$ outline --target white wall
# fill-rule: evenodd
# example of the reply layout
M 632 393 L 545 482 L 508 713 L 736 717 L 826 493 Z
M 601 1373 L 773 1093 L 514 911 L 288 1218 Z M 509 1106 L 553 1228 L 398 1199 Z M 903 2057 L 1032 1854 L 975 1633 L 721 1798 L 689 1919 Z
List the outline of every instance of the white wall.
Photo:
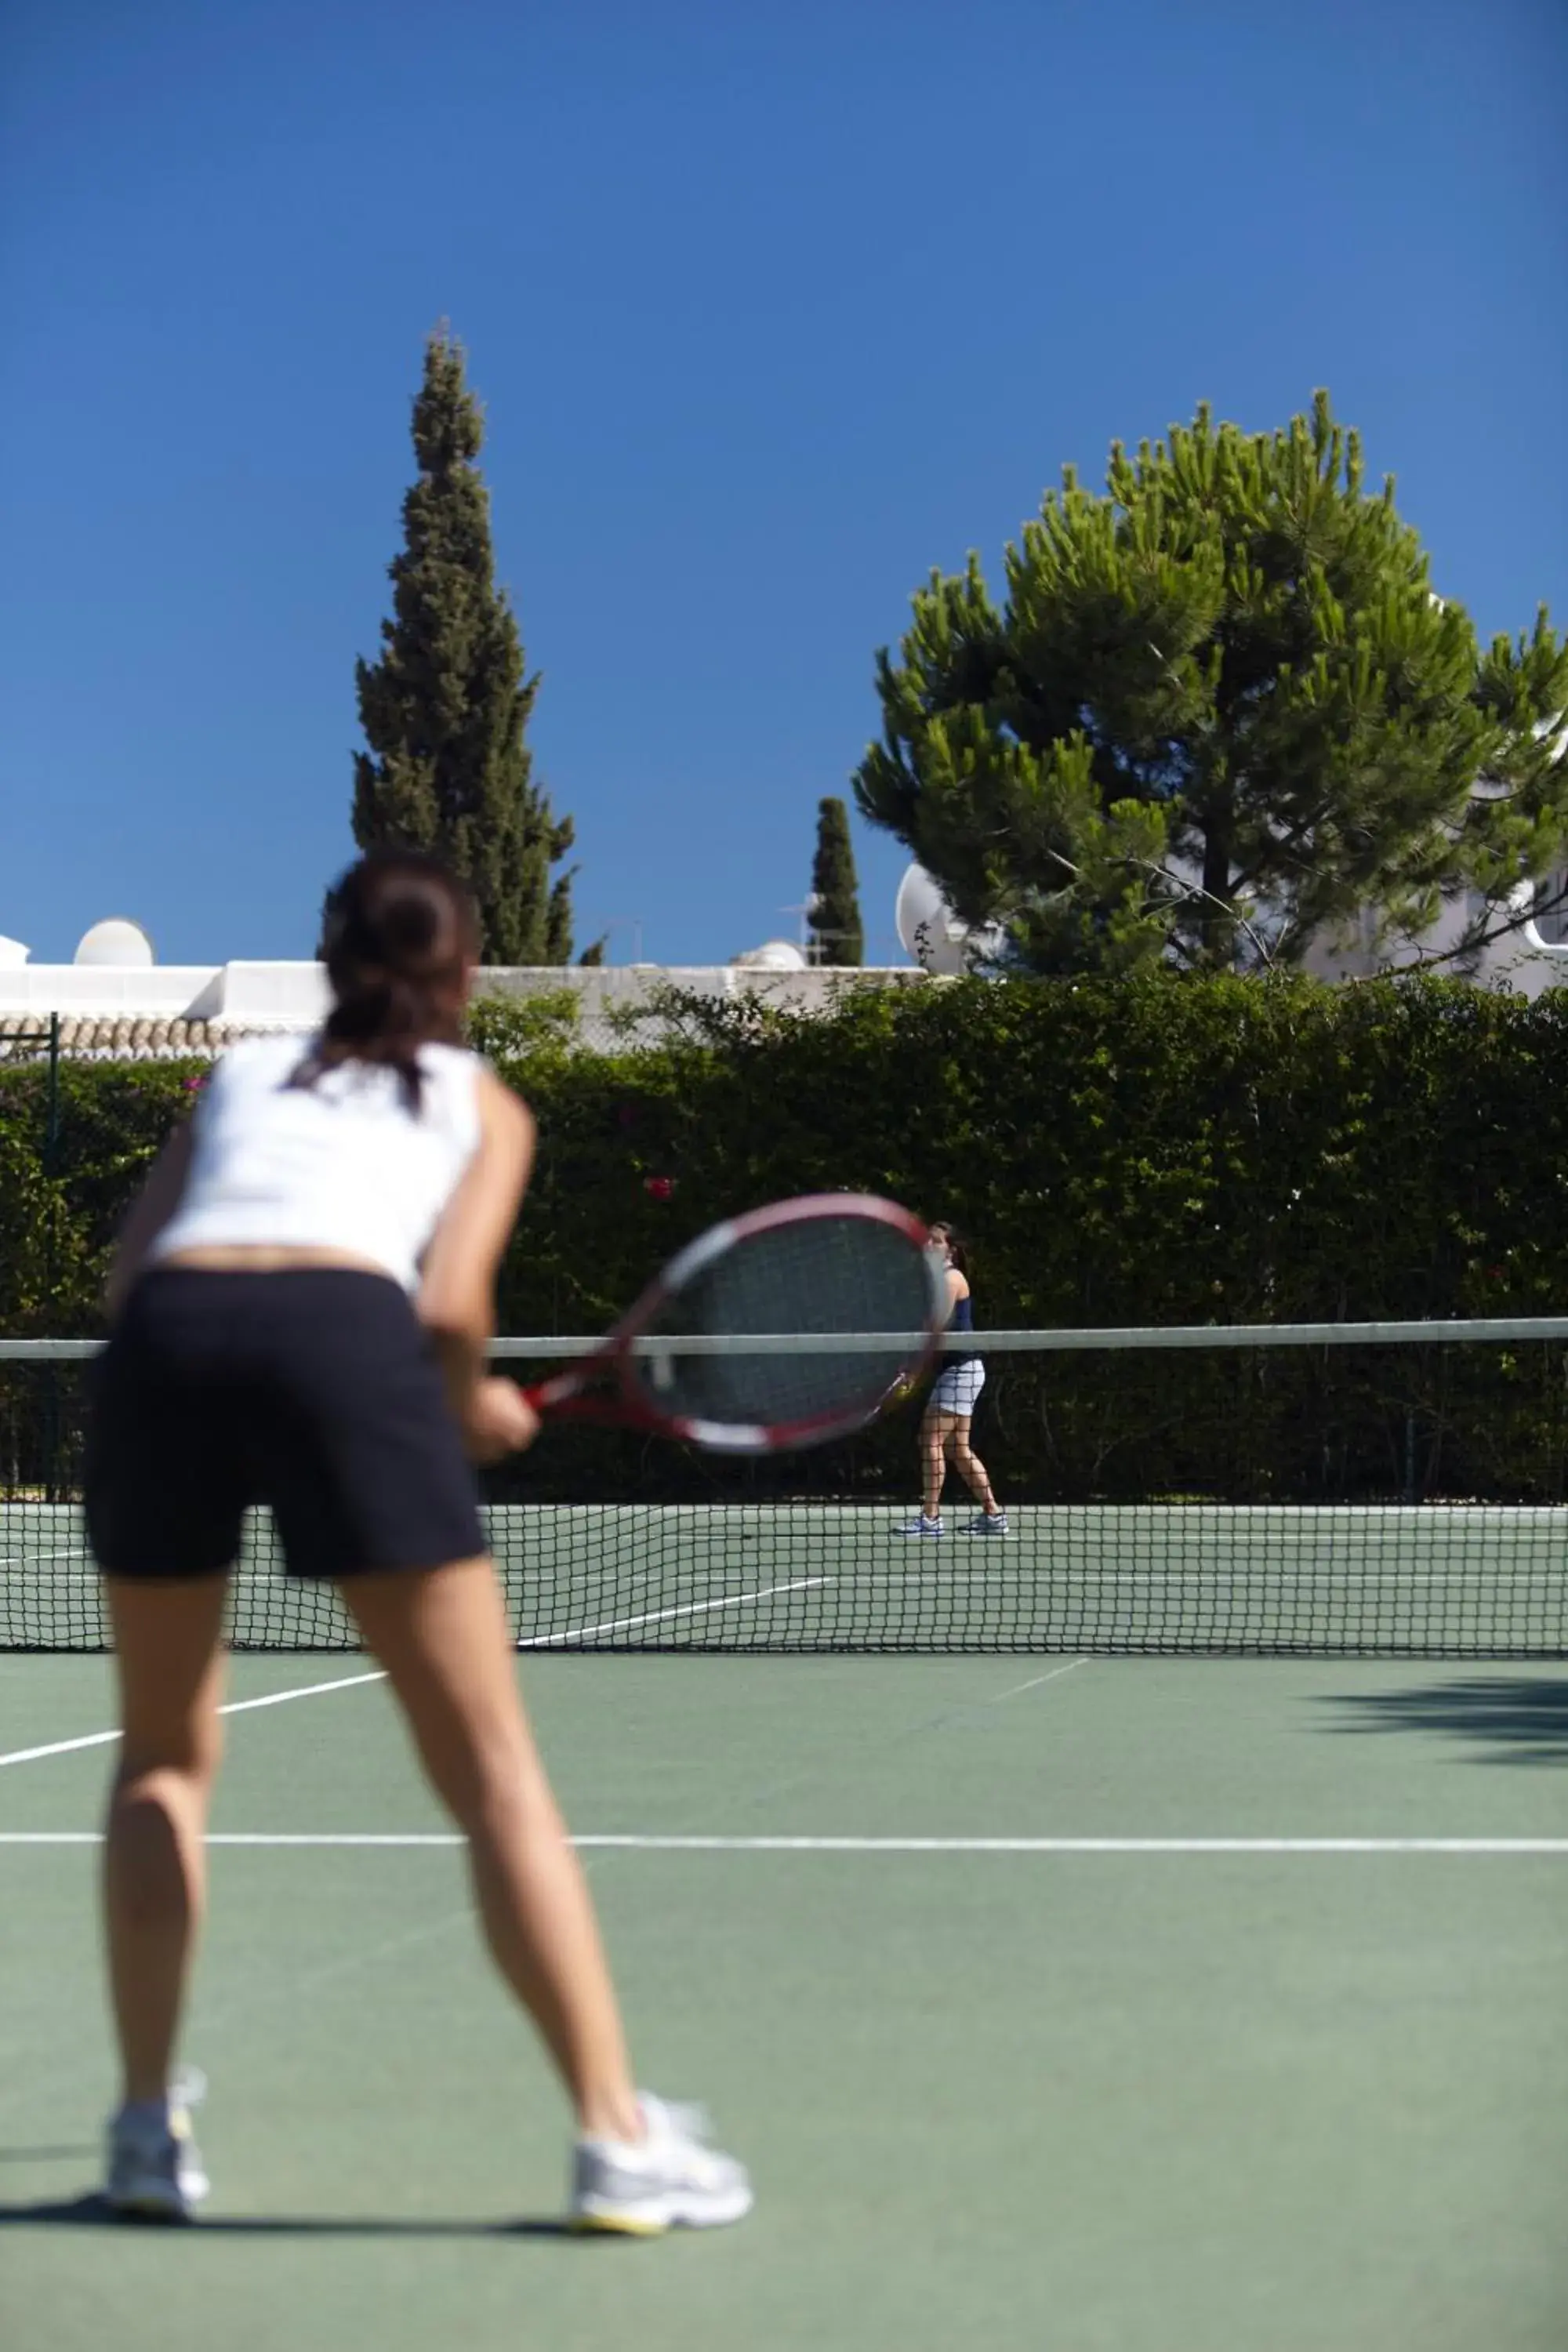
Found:
M 143 966 L 8 965 L 0 961 L 0 1019 L 57 1013 L 77 1019 L 205 1022 L 234 1029 L 309 1030 L 321 1019 L 330 1003 L 323 967 L 314 962 L 232 962 L 217 967 Z M 611 1042 L 613 1013 L 641 1007 L 666 984 L 719 1002 L 751 995 L 809 1012 L 826 1008 L 846 986 L 927 985 L 926 976 L 915 968 L 778 971 L 737 967 L 662 968 L 640 967 L 487 968 L 478 975 L 476 993 L 523 997 L 568 990 L 577 1000 L 579 1033 L 588 1044 Z
M 1547 940 L 1533 921 L 1527 921 L 1520 930 L 1483 950 L 1475 976 L 1478 985 L 1504 986 L 1532 999 L 1550 988 L 1568 984 L 1568 943 Z M 1314 976 L 1331 981 L 1365 979 L 1390 966 L 1397 969 L 1418 961 L 1415 950 L 1393 956 L 1374 945 L 1373 918 L 1368 913 L 1363 915 L 1359 933 L 1334 946 L 1314 945 L 1304 960 L 1304 968 Z M 1461 904 L 1445 909 L 1438 922 L 1422 940 L 1421 950 L 1427 956 L 1454 949 L 1459 940 L 1471 910 Z

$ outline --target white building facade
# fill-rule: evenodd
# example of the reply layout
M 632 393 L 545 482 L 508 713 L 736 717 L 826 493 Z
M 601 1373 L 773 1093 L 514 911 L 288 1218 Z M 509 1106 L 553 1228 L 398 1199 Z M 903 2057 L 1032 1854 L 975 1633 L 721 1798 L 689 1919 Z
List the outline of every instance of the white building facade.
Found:
M 330 1001 L 324 968 L 315 961 L 232 961 L 219 965 L 159 965 L 139 927 L 116 919 L 92 927 L 69 964 L 35 964 L 20 942 L 0 939 L 0 1052 L 46 1041 L 58 1019 L 59 1048 L 76 1058 L 170 1058 L 218 1054 L 238 1037 L 264 1033 L 310 1033 L 323 1018 Z M 719 967 L 608 967 L 480 968 L 476 995 L 575 999 L 576 1016 L 569 1035 L 583 1050 L 625 1051 L 658 1038 L 667 1027 L 657 1002 L 668 989 L 715 1003 L 753 998 L 805 1013 L 826 1011 L 849 988 L 930 984 L 920 968 L 808 968 L 796 949 L 777 943 L 743 960 Z
M 70 964 L 35 964 L 22 943 L 0 936 L 0 1057 L 34 1049 L 56 1036 L 59 1049 L 74 1058 L 170 1059 L 216 1055 L 240 1036 L 271 1033 L 309 1034 L 323 1018 L 330 1001 L 324 968 L 313 961 L 231 961 L 217 965 L 159 965 L 140 926 L 115 919 L 92 926 Z M 714 1003 L 755 1000 L 806 1014 L 830 1010 L 849 989 L 937 985 L 963 963 L 962 926 L 952 924 L 953 953 L 933 952 L 934 975 L 921 967 L 811 968 L 793 944 L 775 941 L 721 967 L 616 966 L 480 969 L 475 991 L 481 997 L 573 999 L 576 1013 L 566 1034 L 583 1051 L 624 1052 L 658 1040 L 670 1026 L 658 1003 L 668 991 Z M 1478 985 L 1509 988 L 1531 998 L 1568 981 L 1568 910 L 1533 919 L 1483 951 L 1475 978 Z M 1327 982 L 1350 982 L 1433 958 L 1458 945 L 1468 910 L 1451 908 L 1416 950 L 1391 959 L 1368 915 L 1356 936 L 1310 952 L 1305 969 Z M 928 943 L 917 926 L 913 944 L 923 954 Z

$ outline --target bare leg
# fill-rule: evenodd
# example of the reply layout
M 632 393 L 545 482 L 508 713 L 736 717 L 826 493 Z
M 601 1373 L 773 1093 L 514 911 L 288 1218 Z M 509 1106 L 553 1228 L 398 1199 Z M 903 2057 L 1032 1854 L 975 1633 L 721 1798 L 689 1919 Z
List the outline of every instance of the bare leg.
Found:
M 984 1510 L 992 1517 L 997 1517 L 999 1508 L 985 1467 L 969 1444 L 970 1419 L 966 1416 L 956 1421 L 951 1441 L 952 1459 L 961 1476 Z
M 935 1519 L 940 1514 L 942 1495 L 946 1471 L 947 1433 L 952 1417 L 929 1410 L 921 1422 L 921 1437 L 922 1473 L 922 1508 L 927 1519 Z
M 123 1740 L 109 1802 L 102 1881 L 111 1995 L 128 2102 L 158 2099 L 167 2089 L 187 1977 L 205 1907 L 205 1832 L 210 1795 L 222 1748 L 218 1708 L 223 1681 L 221 1629 L 226 1579 L 220 1576 L 161 1583 L 108 1579 L 106 1591 L 117 1652 Z
M 492 1565 L 481 1558 L 427 1571 L 369 1574 L 344 1580 L 343 1594 L 370 1646 L 384 1665 L 409 1722 L 427 1776 L 467 1837 L 473 1883 L 489 1949 L 502 1975 L 532 2016 L 570 2092 L 583 2133 L 625 2140 L 639 2139 L 643 2126 L 628 2066 L 620 2018 L 585 1880 L 567 1837 L 521 1708 L 505 1610 Z

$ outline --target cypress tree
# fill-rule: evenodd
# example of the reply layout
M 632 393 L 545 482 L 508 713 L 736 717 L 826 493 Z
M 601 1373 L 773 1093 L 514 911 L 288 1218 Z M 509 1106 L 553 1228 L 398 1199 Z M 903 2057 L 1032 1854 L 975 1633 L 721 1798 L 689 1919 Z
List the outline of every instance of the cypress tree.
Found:
M 858 899 L 858 883 L 846 803 L 842 798 L 826 797 L 819 803 L 816 844 L 813 867 L 810 922 L 812 963 L 859 967 L 864 961 L 864 936 Z
M 410 845 L 437 852 L 466 878 L 479 906 L 484 961 L 513 965 L 564 963 L 572 950 L 571 874 L 551 875 L 573 843 L 572 822 L 555 817 L 547 796 L 534 782 L 524 736 L 540 681 L 527 676 L 518 625 L 505 593 L 495 583 L 488 491 L 476 464 L 484 439 L 480 407 L 466 382 L 464 350 L 443 325 L 426 341 L 423 383 L 412 413 L 418 478 L 403 501 L 404 545 L 390 566 L 394 615 L 382 623 L 379 659 L 355 664 L 359 712 L 368 750 L 356 753 L 353 825 L 359 846 Z

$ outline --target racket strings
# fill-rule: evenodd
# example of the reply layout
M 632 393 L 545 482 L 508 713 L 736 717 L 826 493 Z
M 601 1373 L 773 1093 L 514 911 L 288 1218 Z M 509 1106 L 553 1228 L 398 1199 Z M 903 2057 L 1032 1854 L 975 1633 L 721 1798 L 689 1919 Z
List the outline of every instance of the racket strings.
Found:
M 831 1419 L 835 1424 L 869 1414 L 911 1368 L 909 1347 L 851 1355 L 835 1352 L 834 1339 L 849 1331 L 924 1332 L 933 1324 L 933 1290 L 924 1255 L 904 1231 L 859 1216 L 814 1216 L 745 1235 L 701 1265 L 664 1301 L 647 1335 L 665 1344 L 638 1362 L 649 1400 L 660 1413 L 717 1424 L 776 1428 Z M 822 1347 L 763 1354 L 745 1349 L 747 1333 L 821 1338 Z M 721 1353 L 681 1353 L 680 1338 L 728 1334 L 735 1343 Z

